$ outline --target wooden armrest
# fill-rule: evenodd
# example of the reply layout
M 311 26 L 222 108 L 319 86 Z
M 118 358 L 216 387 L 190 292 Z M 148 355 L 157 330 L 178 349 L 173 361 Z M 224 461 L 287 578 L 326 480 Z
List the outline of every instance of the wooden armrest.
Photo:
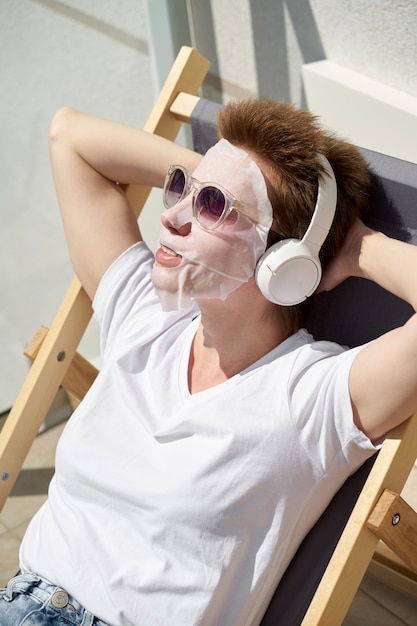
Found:
M 389 489 L 385 489 L 377 502 L 366 523 L 367 527 L 378 537 L 414 571 L 417 571 L 417 514 L 405 501 L 402 497 Z

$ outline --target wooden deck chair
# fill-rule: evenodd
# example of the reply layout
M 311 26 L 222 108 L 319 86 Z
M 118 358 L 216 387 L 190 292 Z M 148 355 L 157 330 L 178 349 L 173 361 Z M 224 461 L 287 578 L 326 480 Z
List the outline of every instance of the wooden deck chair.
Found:
M 298 624 L 336 626 L 342 622 L 381 537 L 407 560 L 409 566 L 416 568 L 417 539 L 413 535 L 417 526 L 415 515 L 398 496 L 417 455 L 417 417 L 415 416 L 391 434 L 375 461 L 369 461 L 347 481 L 301 546 L 276 590 L 272 589 L 269 597 L 265 598 L 251 624 L 294 626 Z M 35 358 L 31 371 L 1 434 L 0 447 L 1 505 L 7 496 L 57 389 L 61 383 L 72 393 L 81 398 L 96 374 L 90 365 L 74 353 L 91 315 L 90 302 L 75 279 L 50 330 L 41 329 L 29 349 L 30 356 Z M 404 321 L 411 313 L 408 307 L 380 290 L 375 294 L 372 285 L 351 279 L 332 292 L 314 298 L 308 327 L 319 337 L 328 337 L 349 345 L 363 342 Z M 183 48 L 146 127 L 146 129 L 173 138 L 181 121 L 191 121 L 196 149 L 202 153 L 215 141 L 214 114 L 218 106 L 193 96 L 207 70 L 207 63 L 193 51 Z M 417 166 L 389 159 L 367 152 L 366 157 L 376 166 L 374 207 L 383 207 L 382 219 L 369 224 L 397 237 L 417 241 L 412 227 L 407 227 L 410 210 L 417 206 Z M 133 205 L 141 207 L 148 192 L 140 188 L 128 189 Z M 401 580 L 413 585 L 411 570 L 404 566 Z M 321 320 L 336 319 L 336 328 L 321 327 Z M 360 320 L 363 313 L 371 323 L 365 331 Z M 368 286 L 372 305 L 375 297 L 375 308 L 368 309 Z

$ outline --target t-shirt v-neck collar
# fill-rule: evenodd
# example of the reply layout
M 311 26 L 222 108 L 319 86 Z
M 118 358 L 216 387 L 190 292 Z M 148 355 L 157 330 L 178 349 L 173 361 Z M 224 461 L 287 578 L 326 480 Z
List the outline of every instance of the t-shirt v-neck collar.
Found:
M 237 377 L 256 368 L 265 363 L 275 359 L 285 354 L 302 343 L 305 343 L 308 335 L 303 329 L 291 336 L 243 370 L 229 379 L 212 387 L 196 393 L 191 393 L 189 389 L 188 372 L 192 344 L 200 323 L 200 315 L 198 315 L 192 321 L 183 336 L 183 347 L 178 370 L 178 388 L 181 400 L 184 402 L 188 399 L 201 396 L 203 394 L 213 393 L 227 385 Z

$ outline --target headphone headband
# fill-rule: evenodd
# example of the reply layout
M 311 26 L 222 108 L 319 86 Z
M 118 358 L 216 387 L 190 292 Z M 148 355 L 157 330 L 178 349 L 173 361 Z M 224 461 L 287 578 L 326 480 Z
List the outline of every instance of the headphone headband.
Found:
M 303 243 L 320 248 L 324 242 L 330 229 L 334 217 L 337 200 L 337 186 L 334 172 L 327 158 L 321 154 L 317 154 L 324 168 L 326 177 L 323 182 L 319 177 L 318 186 L 318 193 L 315 208 L 309 226 L 302 240 Z

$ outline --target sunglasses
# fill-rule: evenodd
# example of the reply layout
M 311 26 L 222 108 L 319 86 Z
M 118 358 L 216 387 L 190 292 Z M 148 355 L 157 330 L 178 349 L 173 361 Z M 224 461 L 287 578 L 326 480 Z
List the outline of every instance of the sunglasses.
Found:
M 192 203 L 193 215 L 198 225 L 207 230 L 216 230 L 228 217 L 233 216 L 233 212 L 237 209 L 241 210 L 245 205 L 218 184 L 208 182 L 204 183 L 199 182 L 189 174 L 185 168 L 177 165 L 173 165 L 169 167 L 164 186 L 163 193 L 163 200 L 164 206 L 168 209 L 172 207 L 192 192 Z M 245 213 L 245 216 L 252 221 L 254 220 Z

